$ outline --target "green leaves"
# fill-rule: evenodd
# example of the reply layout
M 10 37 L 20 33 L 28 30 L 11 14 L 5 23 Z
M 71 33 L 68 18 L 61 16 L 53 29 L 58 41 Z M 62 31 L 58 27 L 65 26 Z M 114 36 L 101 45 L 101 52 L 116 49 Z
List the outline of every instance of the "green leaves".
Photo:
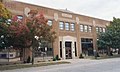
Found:
M 120 48 L 120 19 L 118 18 L 113 18 L 113 21 L 111 21 L 109 26 L 106 27 L 106 32 L 104 33 L 99 34 L 98 46 L 101 47 L 105 46 L 105 47 L 109 46 L 107 47 L 116 48 Z

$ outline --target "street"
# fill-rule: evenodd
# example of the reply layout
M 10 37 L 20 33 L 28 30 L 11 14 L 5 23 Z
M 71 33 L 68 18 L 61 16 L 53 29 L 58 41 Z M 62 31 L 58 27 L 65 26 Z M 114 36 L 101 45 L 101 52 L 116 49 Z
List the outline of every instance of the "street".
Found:
M 55 65 L 48 66 L 38 67 L 27 68 L 21 69 L 12 70 L 0 71 L 3 72 L 120 72 L 120 58 L 110 58 L 112 59 L 107 59 L 97 60 L 83 59 L 76 59 L 66 60 L 72 63 L 71 64 L 67 64 Z

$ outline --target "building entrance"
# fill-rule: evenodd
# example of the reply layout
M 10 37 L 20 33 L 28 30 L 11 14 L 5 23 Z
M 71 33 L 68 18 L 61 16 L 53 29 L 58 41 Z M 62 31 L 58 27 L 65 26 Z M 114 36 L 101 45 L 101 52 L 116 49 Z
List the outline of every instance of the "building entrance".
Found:
M 65 49 L 66 59 L 72 59 L 72 55 L 71 44 L 73 42 L 65 42 Z

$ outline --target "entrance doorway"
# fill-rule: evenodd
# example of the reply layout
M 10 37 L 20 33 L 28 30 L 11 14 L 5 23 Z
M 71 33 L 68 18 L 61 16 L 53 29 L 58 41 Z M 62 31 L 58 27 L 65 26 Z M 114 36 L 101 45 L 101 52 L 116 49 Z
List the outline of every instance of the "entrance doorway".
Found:
M 72 54 L 71 43 L 73 42 L 65 42 L 65 49 L 66 59 L 72 59 Z

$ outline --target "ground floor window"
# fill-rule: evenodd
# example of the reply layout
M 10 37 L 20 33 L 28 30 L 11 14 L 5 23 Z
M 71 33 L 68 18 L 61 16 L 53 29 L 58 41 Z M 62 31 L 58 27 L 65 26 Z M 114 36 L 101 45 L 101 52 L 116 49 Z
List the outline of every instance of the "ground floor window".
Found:
M 93 50 L 93 39 L 85 38 L 81 38 L 81 42 L 82 52 L 86 57 L 86 55 L 90 56 L 94 55 Z
M 44 41 L 43 40 L 40 44 L 40 46 L 35 49 L 35 57 L 39 57 L 48 56 L 53 56 L 53 50 L 52 43 Z

